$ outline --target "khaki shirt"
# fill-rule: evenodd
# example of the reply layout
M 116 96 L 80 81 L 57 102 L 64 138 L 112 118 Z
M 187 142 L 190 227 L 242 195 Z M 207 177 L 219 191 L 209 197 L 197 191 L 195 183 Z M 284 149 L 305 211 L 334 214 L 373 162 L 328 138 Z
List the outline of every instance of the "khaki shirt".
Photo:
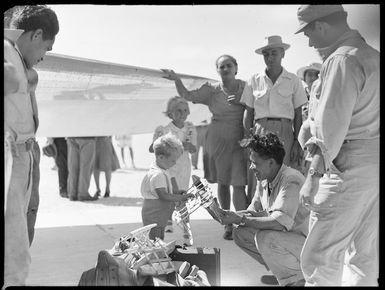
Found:
M 380 56 L 379 52 L 367 44 L 357 30 L 350 30 L 340 37 L 336 43 L 330 46 L 319 50 L 324 60 L 320 73 L 319 81 L 311 92 L 312 107 L 309 113 L 310 129 L 312 136 L 306 144 L 315 143 L 321 149 L 324 159 L 326 170 L 329 174 L 331 162 L 335 159 L 339 152 L 344 140 L 365 139 L 374 139 L 379 138 L 380 112 Z
M 4 130 L 10 132 L 15 143 L 23 143 L 30 138 L 35 137 L 35 122 L 33 116 L 34 115 L 31 96 L 28 87 L 28 79 L 23 62 L 17 50 L 15 42 L 19 36 L 8 32 L 3 35 L 5 36 L 4 43 L 4 59 L 11 63 L 15 66 L 17 77 L 19 81 L 19 90 L 15 93 L 4 96 Z
M 308 101 L 302 82 L 296 75 L 287 71 L 283 67 L 283 71 L 274 84 L 266 74 L 266 72 L 253 75 L 246 85 L 242 95 L 240 101 L 249 107 L 254 109 L 254 118 L 257 119 L 268 117 L 285 118 L 292 120 L 294 119 L 294 110 L 304 104 Z
M 307 236 L 309 223 L 309 210 L 301 205 L 299 199 L 299 192 L 306 178 L 298 171 L 283 164 L 282 165 L 276 176 L 270 185 L 268 184 L 267 180 L 257 181 L 256 191 L 252 201 L 248 208 L 251 211 L 265 211 L 267 215 L 272 217 L 289 231 L 296 232 Z M 268 185 L 270 188 L 270 196 L 269 194 Z

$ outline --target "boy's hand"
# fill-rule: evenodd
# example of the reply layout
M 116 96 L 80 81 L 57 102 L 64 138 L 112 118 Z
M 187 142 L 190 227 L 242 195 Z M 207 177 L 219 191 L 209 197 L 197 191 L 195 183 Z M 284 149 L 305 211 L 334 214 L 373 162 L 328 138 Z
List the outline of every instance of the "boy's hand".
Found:
M 188 194 L 183 195 L 185 201 L 186 200 L 190 198 L 194 198 L 196 196 L 192 193 L 188 193 Z

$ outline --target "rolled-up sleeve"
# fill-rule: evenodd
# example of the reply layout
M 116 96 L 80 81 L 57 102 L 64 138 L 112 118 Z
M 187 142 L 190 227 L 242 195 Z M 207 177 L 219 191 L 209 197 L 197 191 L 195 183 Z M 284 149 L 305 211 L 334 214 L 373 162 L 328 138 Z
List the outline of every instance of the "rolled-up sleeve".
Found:
M 252 84 L 253 76 L 246 84 L 240 99 L 240 103 L 244 104 L 249 107 L 254 109 L 254 100 Z
M 314 118 L 311 123 L 312 136 L 305 145 L 315 144 L 320 148 L 322 153 L 326 172 L 329 173 L 331 163 L 336 157 L 348 132 L 357 98 L 364 84 L 364 73 L 362 67 L 358 62 L 355 57 L 343 55 L 335 55 L 326 62 L 321 73 L 321 78 L 322 86 L 319 101 Z
M 199 103 L 207 105 L 209 105 L 210 99 L 210 97 L 214 88 L 212 86 L 210 83 L 207 82 L 200 87 L 200 88 L 193 90 L 189 91 L 188 94 L 187 98 L 188 100 L 193 102 L 194 103 Z
M 270 209 L 268 213 L 272 217 L 279 223 L 286 228 L 287 231 L 291 230 L 294 224 L 294 220 L 299 206 L 299 192 L 302 185 L 299 179 L 292 177 L 288 179 L 284 186 L 282 186 L 275 200 L 273 205 Z

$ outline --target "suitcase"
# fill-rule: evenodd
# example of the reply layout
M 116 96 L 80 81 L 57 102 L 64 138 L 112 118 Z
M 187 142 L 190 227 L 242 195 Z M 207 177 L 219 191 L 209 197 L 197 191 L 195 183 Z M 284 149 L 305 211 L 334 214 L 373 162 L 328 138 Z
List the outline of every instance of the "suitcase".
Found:
M 173 261 L 185 261 L 189 262 L 191 266 L 195 265 L 205 272 L 211 286 L 220 286 L 220 248 L 192 247 L 176 247 L 173 252 L 170 253 L 169 256 Z

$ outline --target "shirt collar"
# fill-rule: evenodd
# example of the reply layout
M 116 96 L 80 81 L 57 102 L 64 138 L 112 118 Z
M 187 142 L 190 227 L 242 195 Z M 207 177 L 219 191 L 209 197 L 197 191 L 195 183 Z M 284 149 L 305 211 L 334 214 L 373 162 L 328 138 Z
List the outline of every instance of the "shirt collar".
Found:
M 170 125 L 170 127 L 174 130 L 179 131 L 177 130 L 181 130 L 184 128 L 181 128 L 177 127 L 171 120 Z
M 324 62 L 338 47 L 342 46 L 343 43 L 350 39 L 357 38 L 359 38 L 365 41 L 364 39 L 357 30 L 349 30 L 340 36 L 340 38 L 334 43 L 329 46 L 322 48 L 318 48 L 317 50 Z
M 282 175 L 284 171 L 287 167 L 285 164 L 282 164 L 278 172 L 273 180 L 270 184 L 271 185 L 271 189 L 275 188 L 281 178 Z M 262 184 L 265 189 L 269 184 L 269 183 L 266 178 L 266 180 L 264 180 L 263 179 Z
M 21 35 L 24 31 L 25 30 L 17 29 L 4 29 L 4 37 L 11 41 L 15 43 L 17 40 Z
M 286 69 L 282 66 L 282 72 L 279 76 L 278 79 L 282 77 L 282 78 L 286 78 L 290 79 L 292 78 L 291 76 Z M 263 71 L 263 73 L 261 73 L 261 76 L 268 78 L 269 78 L 266 72 L 266 67 Z

